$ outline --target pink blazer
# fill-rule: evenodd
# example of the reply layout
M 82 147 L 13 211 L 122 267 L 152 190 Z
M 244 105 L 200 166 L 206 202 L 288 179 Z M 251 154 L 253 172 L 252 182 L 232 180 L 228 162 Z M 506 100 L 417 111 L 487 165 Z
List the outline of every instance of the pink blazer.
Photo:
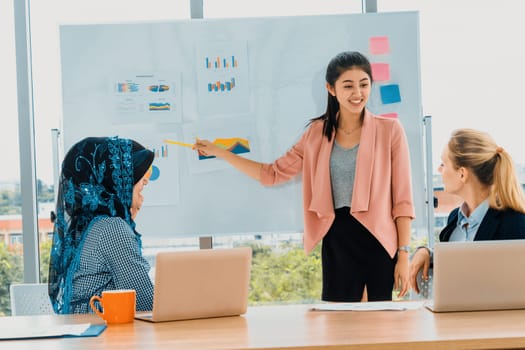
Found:
M 408 145 L 402 125 L 397 119 L 379 117 L 365 111 L 356 163 L 356 171 L 353 192 L 351 213 L 358 220 L 374 235 L 392 257 L 397 253 L 397 231 L 394 220 L 399 216 L 415 217 L 412 195 L 410 161 Z M 303 241 L 305 250 L 308 254 L 324 237 L 333 223 L 335 217 L 332 194 L 329 162 L 335 134 L 329 142 L 323 134 L 323 121 L 316 121 L 310 125 L 297 143 L 284 155 L 271 164 L 264 164 L 261 170 L 261 183 L 266 186 L 276 185 L 287 181 L 302 172 L 303 192 L 304 229 Z

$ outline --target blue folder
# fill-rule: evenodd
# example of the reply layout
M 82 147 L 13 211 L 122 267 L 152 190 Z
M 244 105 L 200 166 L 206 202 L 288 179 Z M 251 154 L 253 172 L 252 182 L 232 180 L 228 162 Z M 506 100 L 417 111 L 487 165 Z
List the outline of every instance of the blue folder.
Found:
M 29 330 L 27 334 L 10 334 L 9 329 L 5 329 L 0 332 L 0 341 L 5 340 L 20 340 L 42 338 L 65 338 L 88 337 L 94 337 L 99 335 L 107 328 L 107 324 L 92 324 L 81 334 L 70 334 L 64 333 L 62 334 L 59 332 L 52 334 L 49 333 L 49 329 L 43 329 L 41 333 L 33 330 Z M 59 325 L 57 325 L 57 329 L 59 329 Z

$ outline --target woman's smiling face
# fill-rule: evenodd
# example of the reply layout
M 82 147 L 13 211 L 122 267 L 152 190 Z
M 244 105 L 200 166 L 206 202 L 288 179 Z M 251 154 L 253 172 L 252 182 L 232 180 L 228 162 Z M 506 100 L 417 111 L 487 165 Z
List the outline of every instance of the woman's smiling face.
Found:
M 333 87 L 327 83 L 327 88 L 332 95 L 335 96 L 340 105 L 340 109 L 345 110 L 353 114 L 360 114 L 365 107 L 370 95 L 371 89 L 371 80 L 368 74 L 360 68 L 351 68 L 342 73 L 336 81 Z

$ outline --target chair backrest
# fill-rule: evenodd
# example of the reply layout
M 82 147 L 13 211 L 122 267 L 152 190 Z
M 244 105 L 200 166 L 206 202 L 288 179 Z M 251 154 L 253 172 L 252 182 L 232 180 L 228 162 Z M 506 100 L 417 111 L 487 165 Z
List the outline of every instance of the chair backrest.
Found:
M 22 284 L 10 284 L 11 316 L 30 315 L 35 315 L 52 314 L 54 313 L 48 293 L 48 283 L 26 283 Z

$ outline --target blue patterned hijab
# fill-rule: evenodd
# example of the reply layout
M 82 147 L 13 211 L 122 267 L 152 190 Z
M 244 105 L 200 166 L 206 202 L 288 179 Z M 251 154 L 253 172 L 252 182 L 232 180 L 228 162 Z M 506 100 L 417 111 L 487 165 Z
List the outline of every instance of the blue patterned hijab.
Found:
M 73 284 L 73 276 L 78 268 L 85 234 L 95 218 L 102 216 L 122 218 L 135 230 L 135 224 L 132 218 L 130 209 L 132 203 L 133 187 L 146 173 L 153 162 L 154 154 L 135 141 L 116 137 L 88 137 L 73 145 L 64 158 L 59 183 L 49 270 L 49 293 L 55 312 L 61 314 L 70 313 Z M 135 231 L 138 240 L 140 245 L 140 235 Z

